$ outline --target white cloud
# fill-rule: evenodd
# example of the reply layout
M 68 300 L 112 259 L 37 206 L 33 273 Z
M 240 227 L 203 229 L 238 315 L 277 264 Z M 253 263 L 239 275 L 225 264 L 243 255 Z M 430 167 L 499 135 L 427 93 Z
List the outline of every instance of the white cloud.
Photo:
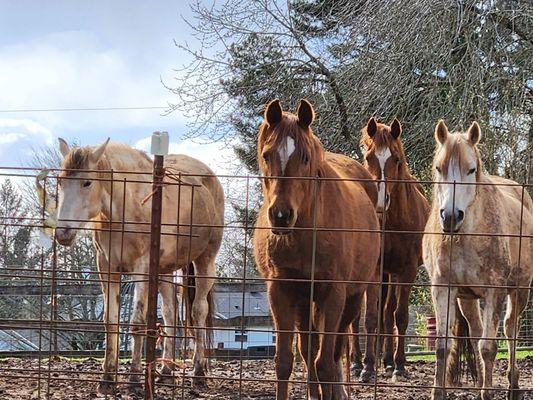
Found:
M 45 35 L 35 40 L 0 47 L 0 85 L 2 92 L 0 99 L 0 108 L 4 109 L 100 107 L 165 106 L 172 98 L 172 94 L 165 89 L 160 82 L 160 75 L 169 69 L 169 64 L 158 65 L 156 61 L 150 62 L 144 58 L 136 61 L 131 55 L 121 52 L 119 48 L 107 47 L 92 33 L 80 31 L 67 31 Z M 68 130 L 74 131 L 81 126 L 110 131 L 127 126 L 153 126 L 161 121 L 161 110 L 152 110 L 146 111 L 132 110 L 116 112 L 54 113 L 43 113 L 38 116 L 40 122 L 52 127 L 61 127 Z M 174 123 L 179 119 L 179 115 L 173 115 Z
M 5 119 L 0 118 L 0 165 L 7 166 L 14 166 L 19 165 L 24 158 L 31 153 L 32 149 L 36 149 L 43 146 L 49 146 L 53 144 L 54 136 L 50 129 L 33 120 L 27 119 Z
M 0 133 L 0 146 L 6 144 L 12 143 L 24 137 L 24 134 L 18 133 Z

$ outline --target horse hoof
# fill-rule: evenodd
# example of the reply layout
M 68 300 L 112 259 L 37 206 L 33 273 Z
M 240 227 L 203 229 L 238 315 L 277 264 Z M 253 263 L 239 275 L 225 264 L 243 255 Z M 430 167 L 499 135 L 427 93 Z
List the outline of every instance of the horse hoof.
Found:
M 482 390 L 481 392 L 481 396 L 482 400 L 492 400 L 493 398 L 493 393 L 490 391 L 486 390 Z
M 172 385 L 175 381 L 174 375 L 162 374 L 156 379 L 156 382 L 161 384 L 168 385 Z
M 332 400 L 349 400 L 349 397 L 347 392 L 343 385 L 339 386 L 335 386 L 333 389 L 333 393 Z
M 408 373 L 405 369 L 401 370 L 396 369 L 392 374 L 392 382 L 405 382 L 409 379 L 409 375 Z
M 141 383 L 136 381 L 130 381 L 127 387 L 128 391 L 131 395 L 142 396 L 144 393 L 143 387 Z
M 513 390 L 509 389 L 508 393 L 507 394 L 507 399 L 510 400 L 522 400 L 524 396 L 524 392 L 518 389 L 519 388 L 514 388 Z
M 375 375 L 374 371 L 364 369 L 361 373 L 359 379 L 360 382 L 365 383 L 373 382 L 375 379 Z
M 385 367 L 385 372 L 384 374 L 387 379 L 391 378 L 393 377 L 394 367 L 389 365 Z
M 113 380 L 104 378 L 99 382 L 97 390 L 99 394 L 106 395 L 113 395 L 115 392 L 116 387 L 116 383 Z
M 360 363 L 352 363 L 350 368 L 352 373 L 356 376 L 359 376 L 361 373 L 363 369 L 363 365 Z
M 444 390 L 440 389 L 433 389 L 431 395 L 431 400 L 445 400 L 446 398 L 446 394 Z
M 203 376 L 198 376 L 193 378 L 193 387 L 200 390 L 209 388 L 208 387 L 207 380 L 208 379 Z

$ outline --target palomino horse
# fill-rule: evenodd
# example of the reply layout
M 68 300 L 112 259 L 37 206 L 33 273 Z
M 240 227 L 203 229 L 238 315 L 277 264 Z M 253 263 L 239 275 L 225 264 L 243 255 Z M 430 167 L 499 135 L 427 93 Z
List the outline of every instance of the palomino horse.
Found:
M 342 384 L 343 376 L 341 356 L 346 345 L 346 335 L 336 335 L 346 331 L 360 306 L 365 289 L 373 293 L 367 307 L 366 329 L 370 333 L 375 333 L 377 322 L 377 295 L 379 283 L 378 262 L 380 241 L 378 220 L 373 203 L 366 191 L 373 192 L 372 197 L 377 198 L 375 185 L 359 183 L 345 179 L 372 179 L 363 167 L 350 158 L 324 151 L 322 145 L 310 128 L 315 115 L 311 104 L 304 100 L 300 102 L 296 115 L 283 111 L 277 99 L 266 106 L 265 119 L 260 128 L 258 143 L 258 163 L 263 176 L 262 185 L 264 202 L 259 212 L 254 237 L 255 259 L 261 273 L 267 281 L 269 299 L 277 333 L 275 365 L 277 380 L 277 400 L 288 399 L 288 382 L 293 366 L 292 346 L 295 327 L 299 334 L 299 350 L 307 365 L 310 380 L 309 393 L 311 399 L 347 399 L 347 394 Z M 374 368 L 375 356 L 374 351 L 375 335 L 367 335 L 367 368 Z M 310 328 L 316 332 L 309 335 Z
M 114 389 L 116 367 L 118 362 L 120 278 L 123 272 L 136 278 L 132 317 L 133 347 L 130 383 L 133 388 L 138 388 L 142 370 L 141 361 L 143 338 L 141 331 L 146 322 L 147 277 L 149 261 L 151 207 L 150 202 L 143 202 L 152 192 L 151 178 L 152 162 L 146 154 L 122 144 L 106 142 L 98 147 L 69 148 L 66 142 L 60 139 L 60 150 L 64 158 L 59 182 L 58 226 L 55 239 L 62 245 L 72 245 L 78 229 L 91 224 L 105 306 L 104 319 L 107 331 L 103 378 L 99 386 L 100 393 L 111 393 Z M 221 243 L 224 206 L 224 198 L 221 185 L 210 169 L 200 161 L 184 155 L 170 155 L 165 158 L 165 169 L 176 174 L 182 173 L 180 185 L 166 177 L 165 182 L 174 184 L 164 185 L 163 194 L 160 274 L 168 274 L 193 264 L 197 279 L 191 317 L 195 340 L 194 365 L 195 384 L 205 384 L 206 354 L 206 321 L 214 311 L 207 305 L 215 274 L 215 259 Z M 167 335 L 164 341 L 163 359 L 173 359 L 175 335 L 175 297 L 172 280 L 160 280 L 160 290 L 163 300 L 162 309 Z M 171 380 L 171 368 L 166 363 L 161 374 Z
M 433 204 L 423 241 L 424 260 L 430 276 L 432 285 L 431 291 L 437 319 L 437 356 L 434 387 L 432 394 L 432 399 L 444 399 L 445 367 L 451 345 L 452 327 L 457 315 L 455 305 L 456 301 L 469 326 L 473 348 L 477 350 L 478 364 L 478 386 L 483 400 L 492 399 L 492 374 L 497 348 L 496 337 L 502 309 L 507 297 L 507 310 L 505 318 L 504 331 L 508 341 L 510 359 L 508 371 L 509 387 L 509 398 L 515 399 L 520 398 L 519 384 L 519 372 L 515 363 L 515 342 L 519 327 L 519 316 L 527 304 L 530 284 L 533 278 L 533 201 L 527 192 L 512 181 L 484 174 L 477 146 L 482 132 L 475 121 L 466 133 L 450 134 L 442 119 L 435 128 L 437 147 L 433 163 L 435 180 Z M 480 311 L 480 299 L 484 300 L 484 308 Z
M 362 131 L 361 145 L 365 148 L 365 166 L 374 178 L 383 181 L 378 183 L 378 194 L 377 211 L 387 215 L 383 218 L 386 231 L 399 231 L 403 233 L 385 233 L 382 245 L 384 246 L 383 259 L 384 281 L 389 283 L 383 287 L 382 305 L 384 342 L 383 358 L 386 374 L 394 379 L 406 376 L 405 364 L 406 362 L 404 344 L 409 315 L 408 311 L 410 291 L 416 277 L 418 268 L 422 263 L 422 234 L 409 234 L 405 231 L 423 232 L 429 213 L 429 204 L 422 192 L 421 186 L 410 173 L 400 136 L 402 131 L 401 123 L 395 119 L 390 126 L 376 122 L 372 117 Z M 353 336 L 353 342 L 351 359 L 355 370 L 362 370 L 361 355 L 358 336 Z M 359 322 L 357 318 L 352 325 L 352 331 L 357 332 Z M 364 382 L 372 378 L 367 373 L 360 376 Z M 394 326 L 398 335 L 395 348 L 393 338 Z M 405 183 L 398 180 L 410 181 Z

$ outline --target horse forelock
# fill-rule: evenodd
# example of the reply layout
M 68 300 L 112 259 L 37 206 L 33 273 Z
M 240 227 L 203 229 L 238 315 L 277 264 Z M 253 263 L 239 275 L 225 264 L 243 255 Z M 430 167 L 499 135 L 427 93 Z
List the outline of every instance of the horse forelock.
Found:
M 322 162 L 324 150 L 319 140 L 313 133 L 310 127 L 306 128 L 302 128 L 298 123 L 298 119 L 293 113 L 284 112 L 282 120 L 274 127 L 271 127 L 265 122 L 261 125 L 260 130 L 258 150 L 259 153 L 267 146 L 278 149 L 281 146 L 285 145 L 287 138 L 291 138 L 294 142 L 294 152 L 299 158 L 302 163 L 308 161 L 313 164 Z M 261 154 L 257 154 L 260 164 L 262 159 Z
M 89 165 L 89 158 L 92 151 L 90 147 L 74 147 L 67 155 L 62 162 L 61 167 L 62 170 L 59 176 L 62 177 L 66 177 L 70 176 L 75 173 L 75 170 L 81 170 L 88 169 Z
M 465 133 L 455 133 L 448 136 L 446 142 L 438 147 L 434 158 L 433 169 L 434 175 L 435 173 L 437 165 L 440 168 L 442 177 L 446 179 L 448 174 L 450 163 L 456 163 L 460 171 L 463 171 L 469 167 L 467 164 L 469 156 L 467 149 L 471 148 L 473 150 L 476 163 L 476 180 L 480 181 L 482 166 L 479 151 L 476 145 L 472 146 L 468 141 Z

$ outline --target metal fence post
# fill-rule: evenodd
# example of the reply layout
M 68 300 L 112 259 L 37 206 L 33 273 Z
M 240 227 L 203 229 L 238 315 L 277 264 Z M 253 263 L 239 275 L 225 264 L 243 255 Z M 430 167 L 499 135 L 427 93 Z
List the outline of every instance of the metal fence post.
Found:
M 161 224 L 162 206 L 162 185 L 164 174 L 164 155 L 168 153 L 168 134 L 165 132 L 153 132 L 152 139 L 151 153 L 154 154 L 152 190 L 151 229 L 150 240 L 150 257 L 148 283 L 147 326 L 146 353 L 145 394 L 145 399 L 150 400 L 154 398 L 155 388 L 156 354 L 157 332 L 158 275 L 159 273 L 160 249 Z

